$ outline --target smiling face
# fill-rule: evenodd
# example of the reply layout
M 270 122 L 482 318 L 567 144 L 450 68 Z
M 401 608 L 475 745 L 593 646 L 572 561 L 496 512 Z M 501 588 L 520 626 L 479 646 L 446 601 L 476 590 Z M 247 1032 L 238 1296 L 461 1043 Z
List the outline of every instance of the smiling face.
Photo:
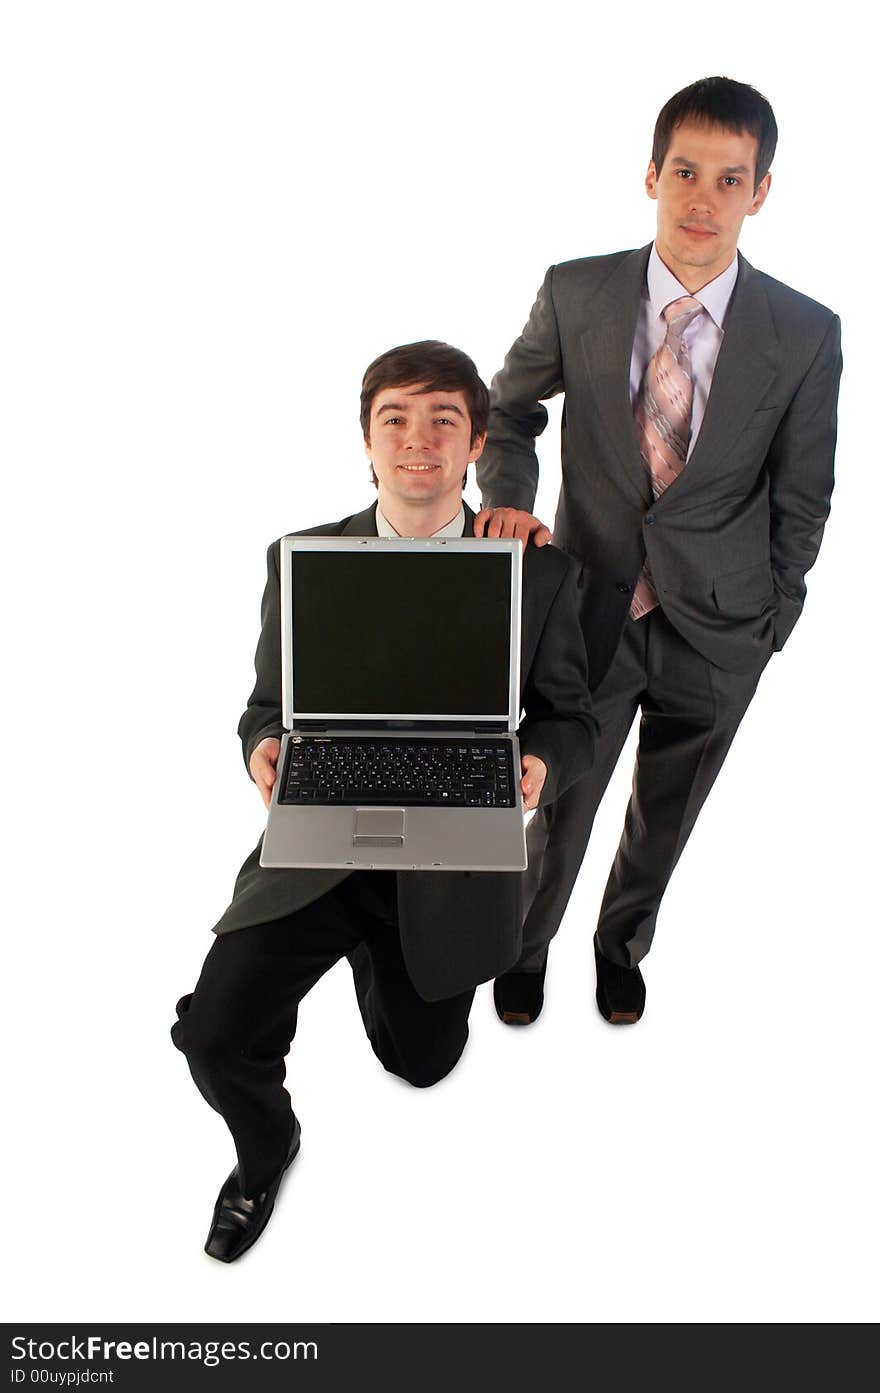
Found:
M 380 509 L 393 521 L 394 509 L 427 509 L 438 515 L 448 510 L 447 522 L 458 509 L 467 465 L 479 457 L 486 437 L 482 434 L 472 441 L 472 425 L 464 393 L 457 390 L 426 390 L 423 384 L 387 387 L 377 392 L 370 406 L 369 433 L 364 442 L 377 479 Z
M 647 195 L 658 202 L 656 248 L 662 260 L 686 289 L 696 291 L 720 274 L 734 259 L 742 222 L 761 208 L 769 190 L 771 177 L 768 173 L 755 188 L 757 142 L 754 136 L 699 122 L 686 121 L 674 129 L 668 152 L 658 173 L 652 159 L 646 177 Z

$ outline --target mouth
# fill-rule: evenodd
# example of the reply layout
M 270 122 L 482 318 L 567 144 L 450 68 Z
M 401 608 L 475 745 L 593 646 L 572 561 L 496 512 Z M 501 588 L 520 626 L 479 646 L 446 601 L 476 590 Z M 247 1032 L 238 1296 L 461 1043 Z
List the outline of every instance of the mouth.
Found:
M 696 225 L 681 224 L 681 228 L 686 234 L 699 240 L 704 240 L 718 235 L 714 230 Z
M 435 464 L 430 464 L 421 463 L 417 464 L 401 464 L 396 467 L 404 472 L 415 473 L 422 473 L 434 471 L 440 467 Z

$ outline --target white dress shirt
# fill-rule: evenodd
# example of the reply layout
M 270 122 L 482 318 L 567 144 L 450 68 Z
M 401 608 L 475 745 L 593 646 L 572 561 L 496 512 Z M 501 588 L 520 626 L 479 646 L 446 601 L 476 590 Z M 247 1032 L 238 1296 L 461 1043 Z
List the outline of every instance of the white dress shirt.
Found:
M 738 263 L 735 255 L 729 267 L 692 296 L 702 304 L 706 312 L 689 325 L 683 336 L 689 350 L 694 388 L 688 458 L 692 450 L 700 429 L 723 336 L 723 323 L 738 274 Z M 649 258 L 645 288 L 636 328 L 630 370 L 631 403 L 634 408 L 648 362 L 664 340 L 667 328 L 661 314 L 667 305 L 678 298 L 691 295 L 665 265 L 653 245 Z
M 463 536 L 465 520 L 464 508 L 462 504 L 453 519 L 431 535 L 435 537 L 457 538 Z M 377 532 L 380 537 L 392 538 L 400 535 L 385 517 L 377 504 L 376 515 L 376 522 Z

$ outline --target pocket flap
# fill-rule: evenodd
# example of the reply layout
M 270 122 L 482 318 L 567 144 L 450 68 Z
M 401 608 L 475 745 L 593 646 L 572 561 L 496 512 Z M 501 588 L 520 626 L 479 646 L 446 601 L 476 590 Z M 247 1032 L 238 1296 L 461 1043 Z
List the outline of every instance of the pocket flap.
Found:
M 772 602 L 774 594 L 772 575 L 769 560 L 765 560 L 757 564 L 715 577 L 713 585 L 713 593 L 719 609 L 734 616 L 749 616 L 757 614 Z

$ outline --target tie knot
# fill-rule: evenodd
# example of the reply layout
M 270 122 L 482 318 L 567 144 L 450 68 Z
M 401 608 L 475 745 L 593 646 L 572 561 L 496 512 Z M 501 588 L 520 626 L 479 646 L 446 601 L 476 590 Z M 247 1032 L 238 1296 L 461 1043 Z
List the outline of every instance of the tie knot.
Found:
M 698 300 L 690 296 L 683 296 L 669 303 L 662 311 L 662 316 L 667 326 L 667 332 L 680 337 L 695 318 L 699 315 L 705 313 L 704 308 Z

